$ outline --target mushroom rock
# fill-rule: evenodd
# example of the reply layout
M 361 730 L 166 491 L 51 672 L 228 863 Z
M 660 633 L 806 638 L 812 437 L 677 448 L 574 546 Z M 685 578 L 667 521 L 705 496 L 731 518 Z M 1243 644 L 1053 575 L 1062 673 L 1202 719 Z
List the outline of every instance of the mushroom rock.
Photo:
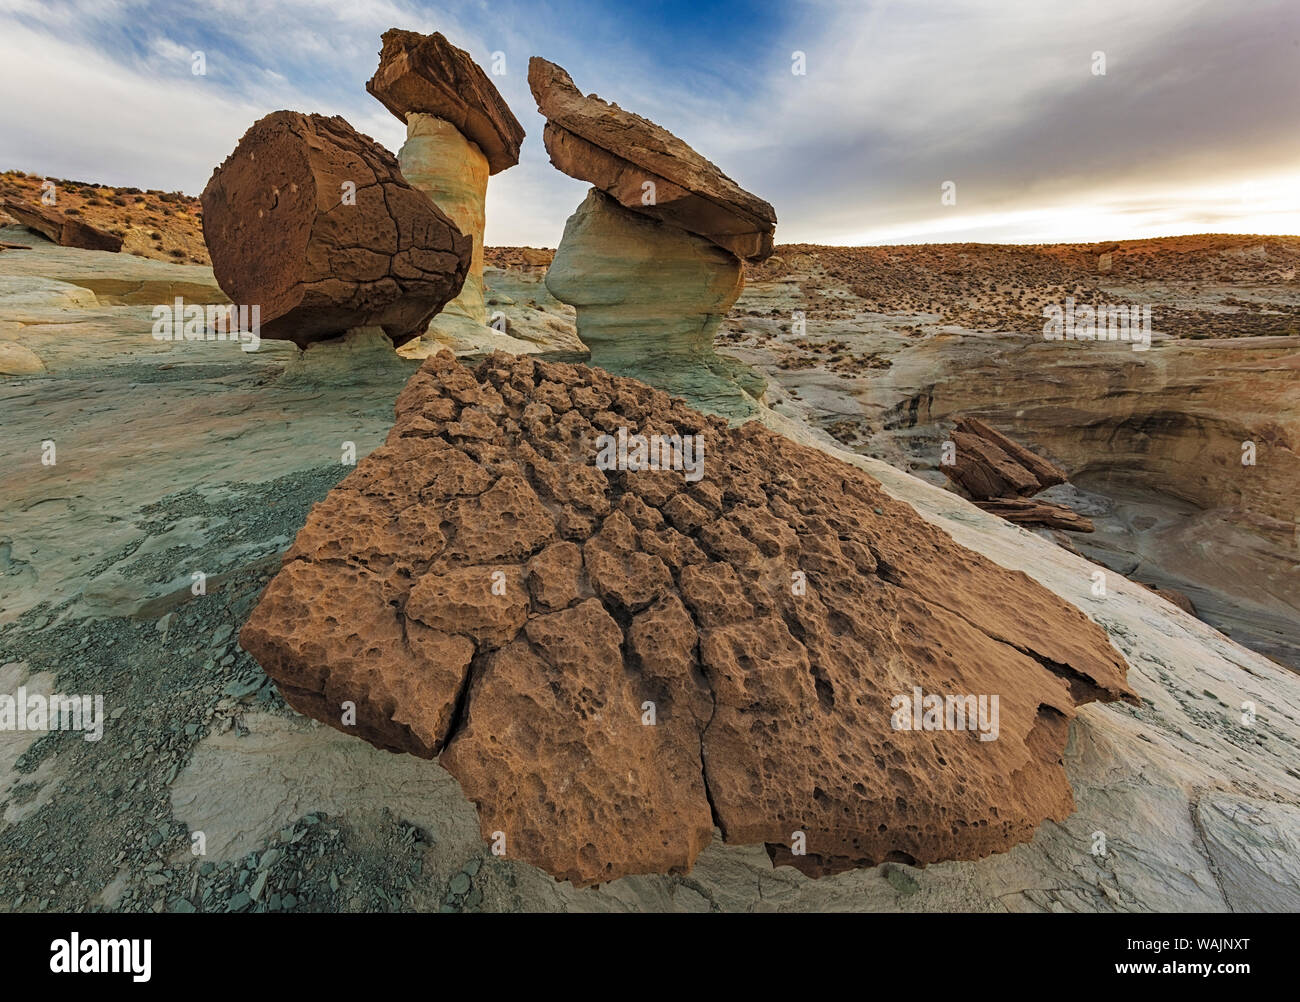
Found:
M 816 875 L 893 860 L 918 863 L 981 857 L 1025 841 L 1043 819 L 1063 820 L 1074 808 L 1062 761 L 1070 721 L 1081 702 L 1128 699 L 1125 664 L 1096 624 L 1030 579 L 962 548 L 858 469 L 752 423 L 733 428 L 639 382 L 595 369 L 496 353 L 470 371 L 445 351 L 427 359 L 399 397 L 389 438 L 313 509 L 239 637 L 296 709 L 385 749 L 440 759 L 478 808 L 483 835 L 514 857 L 581 886 L 646 872 L 685 872 L 718 829 L 726 843 L 764 844 L 773 860 Z
M 489 320 L 483 286 L 485 205 L 488 177 L 516 164 L 525 132 L 493 83 L 467 52 L 453 45 L 441 34 L 424 35 L 392 28 L 384 33 L 379 66 L 366 89 L 407 126 L 407 140 L 397 154 L 404 176 L 444 211 L 473 242 L 473 254 L 468 276 L 459 295 L 440 314 L 429 333 L 434 342 L 471 346 Z
M 260 307 L 261 337 L 293 341 L 301 347 L 363 327 L 379 327 L 398 346 L 423 332 L 431 318 L 460 291 L 470 264 L 472 243 L 436 205 L 406 182 L 393 155 L 340 118 L 279 110 L 254 123 L 225 162 L 217 168 L 201 196 L 205 238 L 218 284 L 235 304 Z
M 467 52 L 449 43 L 440 32 L 428 35 L 392 28 L 383 33 L 379 67 L 365 88 L 404 124 L 412 113 L 436 117 L 450 123 L 483 153 L 493 175 L 516 164 L 525 132 L 493 83 Z
M 7 198 L 0 200 L 0 208 L 24 227 L 42 235 L 56 244 L 75 248 L 113 252 L 120 252 L 123 242 L 122 238 L 42 205 L 37 205 Z
M 584 96 L 564 69 L 538 56 L 529 62 L 529 83 L 540 112 L 547 118 L 543 139 L 552 163 L 564 173 L 599 187 L 628 209 L 704 237 L 745 261 L 758 262 L 772 254 L 776 217 L 772 206 L 745 190 L 679 138 L 652 122 L 592 95 Z
M 733 417 L 751 416 L 766 387 L 765 380 L 740 362 L 717 355 L 711 346 L 718 326 L 743 289 L 743 260 L 759 262 L 771 254 L 776 219 L 772 206 L 744 190 L 685 143 L 656 124 L 592 96 L 582 96 L 565 70 L 537 56 L 530 60 L 529 82 L 540 112 L 548 119 L 543 139 L 555 167 L 596 186 L 568 221 L 545 284 L 554 297 L 577 308 L 578 337 L 591 349 L 591 361 L 618 374 L 641 378 L 670 392 L 684 394 L 706 409 Z
M 590 363 L 616 373 L 642 379 L 718 413 L 745 416 L 754 410 L 754 402 L 735 378 L 745 367 L 716 355 L 711 345 L 720 323 L 743 289 L 743 266 L 735 256 L 703 238 L 627 210 L 599 190 L 593 189 L 568 221 L 544 284 L 556 299 L 575 306 L 578 338 L 590 349 Z M 747 388 L 754 396 L 762 395 L 762 380 L 755 375 Z

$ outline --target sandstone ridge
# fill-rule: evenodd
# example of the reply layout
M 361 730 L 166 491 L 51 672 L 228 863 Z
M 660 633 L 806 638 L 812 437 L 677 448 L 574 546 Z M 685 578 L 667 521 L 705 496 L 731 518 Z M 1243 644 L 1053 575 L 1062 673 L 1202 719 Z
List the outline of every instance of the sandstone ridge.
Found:
M 29 203 L 10 198 L 0 199 L 0 209 L 14 218 L 23 226 L 44 236 L 58 245 L 90 250 L 119 252 L 123 244 L 122 238 L 43 205 Z

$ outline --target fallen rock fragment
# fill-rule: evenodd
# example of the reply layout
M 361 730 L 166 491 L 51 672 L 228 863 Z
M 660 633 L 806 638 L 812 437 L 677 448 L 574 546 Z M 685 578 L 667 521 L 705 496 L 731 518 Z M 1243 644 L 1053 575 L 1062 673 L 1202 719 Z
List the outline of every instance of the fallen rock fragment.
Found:
M 1030 496 L 1048 488 L 1068 482 L 1067 473 L 977 418 L 964 417 L 958 420 L 950 438 L 955 447 L 955 463 L 940 465 L 946 476 L 961 487 L 978 507 L 1014 523 L 1080 532 L 1096 531 L 1092 521 L 1063 504 L 1032 500 Z
M 998 498 L 987 500 L 977 500 L 973 503 L 983 510 L 1017 524 L 1043 526 L 1049 528 L 1080 532 L 1094 532 L 1095 527 L 1091 520 L 1063 504 L 1040 501 L 1028 498 Z
M 296 709 L 383 748 L 439 759 L 477 805 L 484 839 L 562 879 L 584 886 L 632 873 L 685 872 L 718 828 L 727 843 L 765 844 L 773 859 L 815 876 L 889 860 L 911 864 L 977 858 L 1027 840 L 1044 818 L 1064 819 L 1074 806 L 1061 761 L 1070 719 L 1083 701 L 1135 699 L 1125 681 L 1126 666 L 1097 625 L 1028 578 L 966 551 L 859 470 L 752 423 L 733 429 L 641 383 L 594 369 L 495 353 L 471 372 L 445 351 L 429 358 L 401 392 L 389 438 L 314 509 L 239 637 Z M 624 461 L 597 463 L 617 440 Z
M 1053 486 L 1067 482 L 1067 475 L 1063 470 L 976 418 L 964 417 L 958 420 L 951 438 L 956 446 L 956 465 L 943 466 L 944 473 L 968 492 L 973 499 L 981 501 L 1010 497 L 1026 497 Z
M 422 333 L 431 318 L 459 292 L 469 267 L 472 243 L 447 216 L 402 177 L 395 157 L 369 138 L 357 132 L 343 118 L 278 111 L 259 120 L 247 131 L 230 157 L 215 171 L 201 197 L 205 237 L 218 283 L 234 303 L 260 306 L 261 337 L 293 341 L 301 347 L 362 327 L 380 327 L 397 346 Z
M 0 208 L 26 228 L 42 235 L 59 245 L 89 250 L 120 252 L 123 244 L 122 238 L 45 206 L 22 202 L 11 198 L 0 200 Z M 5 244 L 6 248 L 16 249 L 22 246 Z
M 1145 587 L 1188 614 L 1193 616 L 1197 616 L 1196 608 L 1191 600 L 1184 592 L 1170 587 L 1158 586 L 1140 582 Z

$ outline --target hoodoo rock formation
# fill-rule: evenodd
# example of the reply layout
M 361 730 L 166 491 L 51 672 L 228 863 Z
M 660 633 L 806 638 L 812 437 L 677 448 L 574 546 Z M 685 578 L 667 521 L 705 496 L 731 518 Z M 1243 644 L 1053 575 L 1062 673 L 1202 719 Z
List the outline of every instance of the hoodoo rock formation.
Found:
M 460 294 L 443 310 L 430 333 L 436 341 L 474 336 L 489 320 L 483 289 L 485 206 L 488 177 L 516 164 L 525 132 L 492 82 L 467 52 L 449 43 L 441 33 L 426 35 L 392 28 L 384 34 L 379 66 L 366 89 L 407 126 L 407 140 L 397 154 L 404 176 L 443 210 L 474 243 L 469 273 Z
M 706 402 L 712 410 L 739 416 L 753 412 L 751 396 L 762 394 L 763 380 L 740 364 L 717 355 L 711 347 L 719 324 L 744 288 L 742 260 L 758 262 L 771 255 L 776 219 L 772 206 L 744 190 L 685 143 L 660 126 L 592 96 L 582 96 L 565 70 L 537 56 L 530 60 L 529 82 L 540 112 L 547 118 L 543 139 L 554 166 L 596 186 L 568 222 L 545 284 L 553 296 L 576 307 L 578 336 L 591 351 L 591 363 Z
M 435 314 L 459 292 L 470 264 L 471 242 L 441 210 L 405 181 L 392 154 L 340 118 L 281 111 L 262 118 L 247 131 L 230 157 L 216 170 L 201 196 L 205 239 L 218 283 L 234 303 L 260 307 L 262 337 L 295 341 L 300 347 L 362 327 L 379 327 L 398 345 L 421 334 Z
M 122 238 L 45 206 L 7 198 L 0 201 L 0 208 L 26 228 L 42 235 L 59 245 L 89 250 L 120 252 L 123 242 Z
M 564 234 L 544 281 L 553 296 L 576 307 L 578 335 L 590 351 L 590 363 L 620 374 L 640 375 L 661 389 L 709 405 L 709 409 L 724 413 L 736 409 L 738 395 L 732 378 L 742 367 L 713 353 L 711 345 L 719 324 L 744 287 L 743 266 L 735 256 L 702 238 L 623 210 L 614 199 L 594 188 L 566 223 Z
M 1016 523 L 1087 532 L 1093 531 L 1092 522 L 1063 504 L 1032 500 L 1032 495 L 1068 481 L 1067 473 L 977 418 L 964 417 L 958 420 L 950 438 L 956 451 L 953 464 L 940 464 L 944 473 L 967 492 L 977 506 Z
M 772 206 L 745 190 L 679 138 L 654 123 L 593 95 L 584 96 L 564 69 L 538 56 L 529 63 L 529 84 L 541 114 L 547 118 L 543 139 L 552 163 L 565 174 L 591 183 L 616 199 L 625 208 L 708 239 L 746 261 L 760 262 L 772 254 L 776 217 Z
M 765 844 L 773 859 L 817 876 L 890 859 L 916 863 L 977 858 L 1026 840 L 1044 818 L 1065 819 L 1074 805 L 1061 761 L 1069 722 L 1083 701 L 1131 699 L 1123 660 L 1086 616 L 1029 579 L 963 549 L 861 471 L 752 423 L 735 429 L 637 381 L 589 368 L 495 354 L 471 372 L 445 351 L 429 358 L 400 394 L 388 440 L 315 507 L 240 636 L 296 709 L 385 749 L 439 758 L 477 805 L 483 836 L 561 879 L 585 886 L 633 873 L 686 871 L 717 829 L 728 843 Z M 340 721 L 344 701 L 356 704 L 355 725 Z M 789 848 L 802 832 L 806 854 Z

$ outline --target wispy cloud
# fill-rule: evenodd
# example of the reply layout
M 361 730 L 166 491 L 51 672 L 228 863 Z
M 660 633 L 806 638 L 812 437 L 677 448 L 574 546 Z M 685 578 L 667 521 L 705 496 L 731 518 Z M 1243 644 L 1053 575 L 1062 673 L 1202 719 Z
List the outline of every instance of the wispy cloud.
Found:
M 489 188 L 487 241 L 553 246 L 586 187 L 550 167 L 525 75 L 529 55 L 543 54 L 568 68 L 579 85 L 668 126 L 777 209 L 782 241 L 1081 240 L 1212 229 L 1275 232 L 1300 230 L 1295 173 L 1300 172 L 1300 7 L 1291 0 L 1102 0 L 959 0 L 729 4 L 703 0 L 651 5 L 509 0 L 440 6 L 396 0 L 217 0 L 194 6 L 156 0 L 0 0 L 0 129 L 4 166 L 110 183 L 197 191 L 255 118 L 282 107 L 340 115 L 396 152 L 404 127 L 363 91 L 387 27 L 442 31 L 486 65 L 495 51 L 504 52 L 508 73 L 494 79 L 529 133 L 518 167 L 493 178 Z M 940 184 L 955 181 L 957 205 L 940 206 Z M 806 57 L 806 76 L 790 72 L 796 50 Z M 1092 73 L 1096 51 L 1105 52 L 1106 75 Z M 194 53 L 202 51 L 206 75 L 192 74 Z

